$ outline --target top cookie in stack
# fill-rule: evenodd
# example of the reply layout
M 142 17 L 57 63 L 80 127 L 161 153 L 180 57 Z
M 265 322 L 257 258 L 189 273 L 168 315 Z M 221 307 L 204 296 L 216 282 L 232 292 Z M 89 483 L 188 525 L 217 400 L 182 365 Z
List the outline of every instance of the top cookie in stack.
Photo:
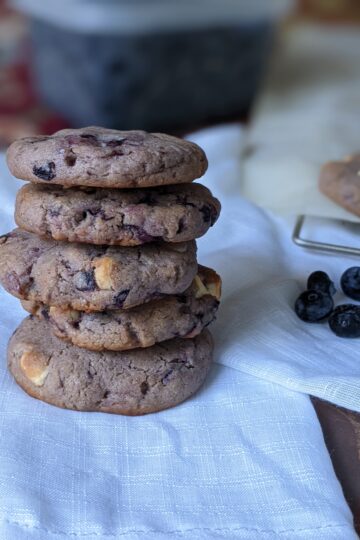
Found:
M 92 127 L 79 130 L 63 130 L 50 137 L 35 137 L 19 140 L 11 145 L 7 155 L 9 168 L 13 175 L 30 182 L 18 192 L 14 219 L 20 228 L 0 238 L 0 280 L 7 291 L 21 299 L 25 308 L 43 321 L 26 319 L 9 344 L 9 366 L 17 381 L 28 393 L 56 405 L 81 410 L 99 410 L 129 414 L 150 412 L 174 405 L 192 394 L 202 382 L 210 366 L 212 345 L 210 334 L 203 329 L 214 319 L 220 296 L 221 280 L 214 271 L 197 265 L 195 239 L 205 234 L 218 218 L 221 205 L 203 185 L 190 183 L 206 172 L 207 162 L 204 152 L 195 144 L 166 135 L 135 131 L 125 132 Z M 97 373 L 89 378 L 89 362 Z M 143 377 L 149 368 L 149 376 L 139 383 L 139 372 Z M 71 371 L 60 374 L 65 365 Z M 67 357 L 67 364 L 61 361 L 60 356 Z M 124 368 L 113 373 L 116 365 Z M 73 344 L 65 345 L 59 337 Z M 48 339 L 43 337 L 51 331 Z
M 179 242 L 188 241 L 202 236 L 217 219 L 220 208 L 219 203 L 204 186 L 189 183 L 206 172 L 207 162 L 204 152 L 195 144 L 163 134 L 150 134 L 140 131 L 124 132 L 95 128 L 78 130 L 63 130 L 50 137 L 37 137 L 20 140 L 11 145 L 8 151 L 8 164 L 12 174 L 33 184 L 24 186 L 18 195 L 15 216 L 18 226 L 27 231 L 58 240 L 99 244 L 131 246 L 161 240 L 168 242 Z M 66 190 L 53 184 L 65 186 Z
M 196 144 L 165 134 L 153 134 L 142 131 L 120 131 L 95 127 L 90 127 L 76 130 L 64 129 L 48 137 L 44 136 L 28 137 L 15 142 L 8 148 L 7 157 L 10 170 L 14 176 L 31 182 L 59 184 L 65 186 L 82 186 L 106 188 L 140 188 L 191 182 L 204 174 L 207 168 L 207 160 L 205 154 Z

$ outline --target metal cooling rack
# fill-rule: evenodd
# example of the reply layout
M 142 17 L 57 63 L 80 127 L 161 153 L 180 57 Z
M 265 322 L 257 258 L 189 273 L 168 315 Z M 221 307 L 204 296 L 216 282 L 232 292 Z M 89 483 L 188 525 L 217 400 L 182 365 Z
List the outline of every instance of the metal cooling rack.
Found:
M 301 234 L 304 226 L 305 221 L 308 216 L 304 215 L 299 215 L 297 219 L 293 230 L 292 237 L 293 242 L 297 245 L 304 248 L 314 250 L 330 253 L 344 254 L 351 255 L 360 256 L 360 248 L 356 248 L 349 246 L 339 245 L 331 243 L 321 242 L 309 239 L 304 238 Z

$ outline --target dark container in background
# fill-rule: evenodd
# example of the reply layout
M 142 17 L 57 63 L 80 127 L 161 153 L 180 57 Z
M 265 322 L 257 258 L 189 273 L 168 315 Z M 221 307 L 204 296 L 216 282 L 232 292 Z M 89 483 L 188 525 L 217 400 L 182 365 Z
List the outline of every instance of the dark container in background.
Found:
M 42 99 L 63 116 L 75 127 L 92 124 L 124 129 L 170 130 L 183 129 L 240 115 L 248 111 L 257 89 L 271 48 L 274 28 L 278 19 L 291 4 L 289 0 L 148 0 L 101 0 L 62 0 L 61 5 L 44 4 L 42 0 L 14 0 L 15 5 L 30 15 L 34 79 L 38 91 Z

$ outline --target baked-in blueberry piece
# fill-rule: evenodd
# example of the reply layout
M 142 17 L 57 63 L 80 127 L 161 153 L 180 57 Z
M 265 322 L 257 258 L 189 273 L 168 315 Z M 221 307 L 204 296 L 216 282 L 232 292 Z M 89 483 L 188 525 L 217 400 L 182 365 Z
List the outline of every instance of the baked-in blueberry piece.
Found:
M 360 306 L 352 304 L 343 304 L 335 308 L 329 319 L 329 324 L 330 328 L 337 336 L 345 338 L 355 338 L 360 337 Z
M 94 276 L 93 271 L 82 271 L 77 273 L 74 277 L 74 282 L 76 289 L 80 290 L 81 291 L 94 291 L 96 288 L 96 282 Z
M 317 322 L 322 320 L 329 316 L 333 309 L 334 305 L 332 297 L 324 292 L 313 290 L 308 290 L 300 294 L 295 303 L 295 312 L 300 319 L 306 322 Z
M 318 270 L 310 274 L 307 283 L 307 290 L 314 290 L 321 291 L 328 294 L 333 295 L 337 292 L 334 284 L 326 272 Z
M 56 167 L 55 162 L 51 161 L 41 166 L 37 166 L 35 164 L 33 167 L 33 174 L 39 178 L 46 181 L 50 181 L 56 178 Z
M 351 298 L 356 300 L 360 300 L 360 267 L 354 266 L 346 270 L 341 277 L 341 286 L 344 293 Z

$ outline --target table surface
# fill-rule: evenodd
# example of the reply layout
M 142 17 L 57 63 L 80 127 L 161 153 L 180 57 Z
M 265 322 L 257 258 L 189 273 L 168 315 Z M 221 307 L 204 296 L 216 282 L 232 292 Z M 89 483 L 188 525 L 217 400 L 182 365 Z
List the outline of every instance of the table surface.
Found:
M 325 441 L 337 476 L 342 486 L 345 497 L 350 507 L 354 517 L 354 524 L 357 532 L 360 536 L 360 414 L 345 409 L 325 401 L 315 398 L 311 398 L 321 425 Z

